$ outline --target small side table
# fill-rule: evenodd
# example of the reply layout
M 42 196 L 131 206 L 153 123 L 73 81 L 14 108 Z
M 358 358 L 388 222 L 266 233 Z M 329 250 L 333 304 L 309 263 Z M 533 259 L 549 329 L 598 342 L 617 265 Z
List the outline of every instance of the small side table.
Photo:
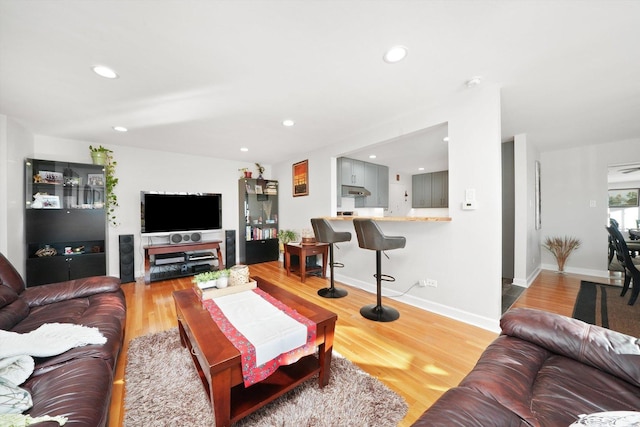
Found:
M 300 274 L 301 282 L 304 283 L 307 274 L 316 271 L 321 268 L 322 278 L 326 278 L 326 271 L 327 265 L 329 244 L 327 243 L 304 244 L 298 243 L 289 243 L 284 246 L 285 252 L 285 259 L 287 275 L 289 277 L 291 270 L 291 255 L 298 255 L 300 262 L 299 270 Z M 315 267 L 308 269 L 306 267 L 306 258 L 313 255 L 317 255 L 322 254 L 322 267 Z

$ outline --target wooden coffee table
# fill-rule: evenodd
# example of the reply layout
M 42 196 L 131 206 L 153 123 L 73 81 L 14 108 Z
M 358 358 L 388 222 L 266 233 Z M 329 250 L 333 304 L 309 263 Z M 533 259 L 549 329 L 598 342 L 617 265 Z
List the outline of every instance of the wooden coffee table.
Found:
M 324 387 L 329 381 L 333 340 L 337 315 L 287 291 L 259 277 L 254 277 L 260 288 L 310 320 L 316 323 L 317 329 L 316 345 L 318 349 L 318 356 L 310 355 L 302 358 L 294 364 L 280 367 L 276 372 L 260 382 L 246 388 L 243 383 L 240 353 L 217 326 L 193 289 L 180 290 L 173 293 L 182 345 L 189 349 L 195 366 L 214 409 L 216 427 L 228 426 L 253 412 L 299 385 L 316 374 L 319 374 L 319 387 Z

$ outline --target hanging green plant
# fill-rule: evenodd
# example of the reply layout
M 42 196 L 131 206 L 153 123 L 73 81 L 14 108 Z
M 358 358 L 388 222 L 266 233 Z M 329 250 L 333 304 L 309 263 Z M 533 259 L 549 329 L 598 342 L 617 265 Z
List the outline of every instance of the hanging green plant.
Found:
M 117 164 L 113 157 L 113 151 L 102 146 L 95 147 L 90 145 L 90 151 L 94 164 L 104 165 L 106 194 L 105 201 L 105 207 L 107 214 L 107 218 L 111 225 L 115 226 L 119 225 L 115 213 L 115 208 L 119 206 L 117 196 L 114 190 L 118 183 L 118 179 L 115 175 L 115 168 Z

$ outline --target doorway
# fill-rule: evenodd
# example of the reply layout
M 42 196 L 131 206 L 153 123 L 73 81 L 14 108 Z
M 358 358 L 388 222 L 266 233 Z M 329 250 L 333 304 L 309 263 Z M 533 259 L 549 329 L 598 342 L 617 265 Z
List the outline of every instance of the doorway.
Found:
M 501 147 L 502 157 L 502 279 L 501 283 L 502 289 L 502 314 L 516 301 L 525 288 L 513 284 L 514 270 L 515 230 L 515 186 L 514 141 L 503 142 Z

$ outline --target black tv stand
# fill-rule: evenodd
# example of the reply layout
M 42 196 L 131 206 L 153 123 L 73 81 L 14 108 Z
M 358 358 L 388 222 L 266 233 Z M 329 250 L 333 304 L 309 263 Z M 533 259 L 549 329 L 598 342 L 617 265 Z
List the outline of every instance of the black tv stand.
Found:
M 205 270 L 203 262 L 209 263 L 212 260 L 217 259 L 217 265 L 219 270 L 224 269 L 224 259 L 220 247 L 221 240 L 215 240 L 213 241 L 183 244 L 172 244 L 150 245 L 144 247 L 145 255 L 145 284 L 150 284 L 151 282 L 193 275 Z M 164 271 L 154 272 L 156 266 L 151 262 L 151 258 L 157 255 L 169 255 L 172 259 L 175 258 L 175 262 L 163 264 Z M 207 251 L 208 249 L 216 252 Z

